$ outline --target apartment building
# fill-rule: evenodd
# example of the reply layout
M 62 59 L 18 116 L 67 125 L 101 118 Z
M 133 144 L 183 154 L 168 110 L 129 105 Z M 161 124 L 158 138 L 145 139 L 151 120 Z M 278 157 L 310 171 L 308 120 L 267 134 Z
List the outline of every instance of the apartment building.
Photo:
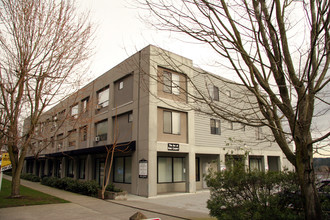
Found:
M 149 45 L 102 75 L 45 113 L 40 120 L 32 146 L 25 162 L 24 171 L 41 176 L 71 177 L 82 180 L 95 180 L 102 183 L 106 170 L 106 153 L 115 146 L 115 152 L 110 179 L 116 186 L 134 194 L 148 197 L 169 192 L 195 192 L 207 187 L 203 177 L 212 168 L 216 170 L 226 168 L 225 163 L 229 155 L 235 158 L 240 158 L 247 152 L 246 164 L 250 169 L 269 170 L 280 170 L 290 165 L 276 143 L 270 138 L 265 137 L 271 133 L 265 128 L 256 128 L 229 121 L 192 107 L 196 105 L 200 105 L 200 109 L 206 108 L 204 104 L 197 103 L 190 94 L 203 95 L 212 102 L 223 103 L 229 107 L 240 98 L 237 93 L 237 85 L 218 79 L 194 66 L 192 60 L 164 50 L 155 46 Z M 197 94 L 196 88 L 201 89 Z

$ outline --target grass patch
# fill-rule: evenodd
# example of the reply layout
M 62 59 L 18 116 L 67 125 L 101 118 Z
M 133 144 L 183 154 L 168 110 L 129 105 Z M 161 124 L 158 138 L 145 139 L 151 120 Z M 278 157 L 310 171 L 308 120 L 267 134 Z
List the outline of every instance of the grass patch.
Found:
M 5 179 L 2 180 L 2 185 L 0 195 L 0 208 L 14 207 L 19 206 L 40 205 L 45 204 L 66 203 L 68 203 L 68 201 L 49 195 L 32 189 L 21 185 L 20 187 L 20 191 L 21 197 L 19 198 L 10 198 L 11 190 L 11 181 L 9 181 Z

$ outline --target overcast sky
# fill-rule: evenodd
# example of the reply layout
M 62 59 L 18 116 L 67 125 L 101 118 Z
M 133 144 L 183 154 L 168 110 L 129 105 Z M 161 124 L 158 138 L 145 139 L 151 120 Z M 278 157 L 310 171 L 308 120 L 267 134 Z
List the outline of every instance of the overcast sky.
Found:
M 218 74 L 228 79 L 237 81 L 236 74 L 228 71 L 222 71 L 223 69 L 213 64 L 219 60 L 219 56 L 211 49 L 208 46 L 199 44 L 192 44 L 190 39 L 185 36 L 163 31 L 158 31 L 150 26 L 146 22 L 142 21 L 139 15 L 147 15 L 148 12 L 144 11 L 133 6 L 134 0 L 77 0 L 78 8 L 85 10 L 90 10 L 91 20 L 97 27 L 95 35 L 94 50 L 95 54 L 90 61 L 89 77 L 88 81 L 101 75 L 141 49 L 151 44 L 155 45 L 193 60 L 193 64 L 213 73 Z M 324 123 L 321 130 L 325 133 L 327 129 L 330 121 L 330 120 L 318 120 Z M 317 123 L 319 126 L 323 123 Z
M 138 15 L 147 14 L 147 12 L 136 8 L 132 5 L 135 0 L 98 0 L 94 1 L 88 0 L 78 0 L 79 8 L 91 10 L 91 21 L 97 25 L 97 31 L 95 35 L 95 54 L 91 61 L 90 72 L 94 78 L 102 74 L 138 51 L 150 44 L 154 45 L 178 54 L 193 60 L 194 64 L 206 70 L 219 74 L 219 69 L 213 65 L 215 60 L 210 59 L 211 55 L 215 53 L 205 45 L 197 44 L 192 45 L 191 40 L 185 36 L 157 30 L 141 20 Z M 225 73 L 221 73 L 221 75 L 229 79 L 233 79 L 237 75 Z

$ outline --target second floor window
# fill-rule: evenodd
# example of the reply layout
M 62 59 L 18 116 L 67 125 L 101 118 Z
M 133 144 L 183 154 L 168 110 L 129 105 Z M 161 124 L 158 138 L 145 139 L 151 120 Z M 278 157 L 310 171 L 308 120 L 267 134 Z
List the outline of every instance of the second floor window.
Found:
M 63 134 L 59 134 L 58 136 L 57 134 L 57 150 L 61 150 L 63 146 L 63 139 L 64 135 Z
M 108 126 L 108 121 L 106 120 L 104 121 L 98 122 L 96 125 L 96 137 L 95 141 L 105 141 L 107 140 Z
M 106 87 L 105 87 L 97 92 L 97 107 L 99 108 L 103 108 L 108 106 L 109 104 L 109 86 L 108 86 Z
M 78 116 L 78 104 L 76 104 L 72 106 L 71 109 L 71 115 L 73 118 L 77 118 Z
M 180 114 L 179 112 L 163 111 L 163 116 L 164 124 L 163 131 L 164 133 L 173 134 L 180 134 L 181 128 L 181 119 Z
M 86 126 L 82 127 L 80 129 L 80 140 L 81 142 L 86 141 L 87 141 L 87 137 L 88 127 Z
M 76 145 L 76 140 L 77 134 L 76 130 L 72 130 L 70 131 L 69 132 L 69 138 L 68 136 L 69 144 L 68 142 L 69 146 L 70 147 L 75 147 Z
M 166 71 L 164 71 L 163 74 L 163 91 L 167 93 L 171 93 L 177 95 L 181 94 L 180 93 L 180 89 L 179 91 L 180 85 L 180 76 L 177 74 Z
M 214 84 L 212 84 L 208 86 L 208 90 L 211 100 L 215 101 L 219 101 L 219 89 L 218 87 L 213 85 Z
M 81 111 L 83 112 L 87 112 L 88 111 L 89 97 L 86 98 L 82 100 L 81 101 Z
M 220 135 L 221 134 L 220 121 L 221 120 L 212 119 L 210 120 L 211 134 L 216 134 Z

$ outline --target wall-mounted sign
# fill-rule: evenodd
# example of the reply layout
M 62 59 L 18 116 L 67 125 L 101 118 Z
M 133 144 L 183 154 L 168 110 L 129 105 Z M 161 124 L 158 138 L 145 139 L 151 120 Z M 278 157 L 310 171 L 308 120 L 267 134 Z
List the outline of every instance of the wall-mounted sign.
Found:
M 179 144 L 169 143 L 168 144 L 168 151 L 179 151 Z
M 142 160 L 139 160 L 139 178 L 148 178 L 148 161 L 144 159 L 140 159 Z

